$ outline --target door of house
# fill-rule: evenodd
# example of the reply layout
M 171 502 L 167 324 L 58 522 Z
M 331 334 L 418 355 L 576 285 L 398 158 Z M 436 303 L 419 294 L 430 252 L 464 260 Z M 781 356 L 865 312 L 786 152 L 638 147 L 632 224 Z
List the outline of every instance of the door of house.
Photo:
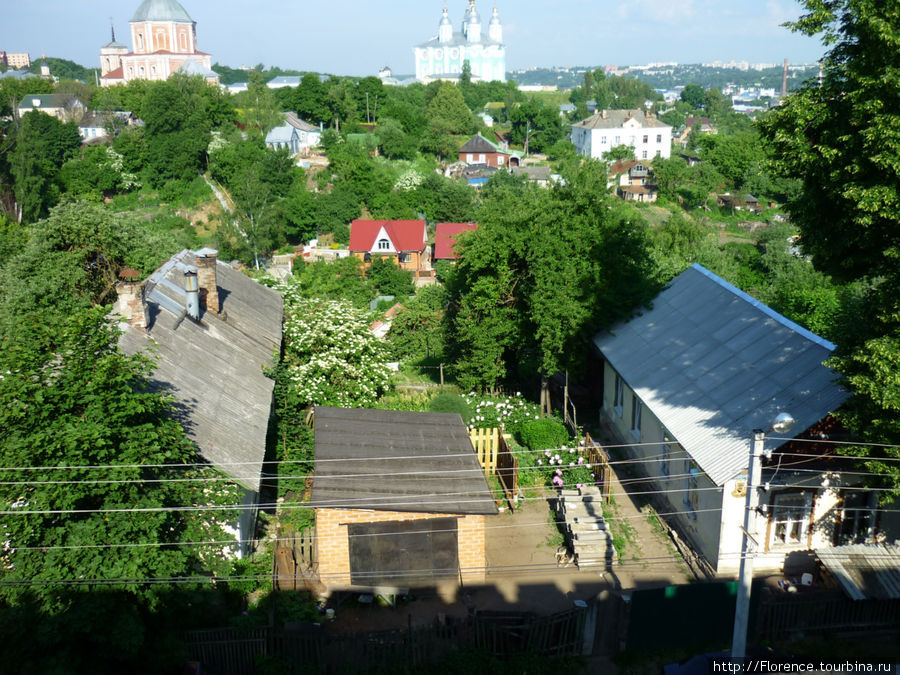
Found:
M 351 584 L 369 586 L 377 585 L 408 586 L 420 583 L 430 583 L 438 578 L 458 576 L 458 526 L 456 518 L 437 518 L 433 519 L 395 522 L 348 524 L 351 576 Z

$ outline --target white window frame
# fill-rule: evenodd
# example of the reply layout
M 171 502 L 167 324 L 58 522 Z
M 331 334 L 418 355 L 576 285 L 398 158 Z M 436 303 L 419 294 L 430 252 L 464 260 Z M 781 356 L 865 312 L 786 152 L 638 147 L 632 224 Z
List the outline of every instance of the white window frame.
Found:
M 391 247 L 390 241 L 386 238 L 378 239 L 377 246 L 377 250 L 382 251 L 389 251 Z
M 813 491 L 796 491 L 775 493 L 772 497 L 770 506 L 768 550 L 803 550 L 808 548 L 809 527 L 813 509 Z
M 874 493 L 848 489 L 841 492 L 840 523 L 835 532 L 835 545 L 842 545 L 871 543 L 874 539 L 877 514 L 877 499 Z M 848 534 L 847 529 L 852 530 Z

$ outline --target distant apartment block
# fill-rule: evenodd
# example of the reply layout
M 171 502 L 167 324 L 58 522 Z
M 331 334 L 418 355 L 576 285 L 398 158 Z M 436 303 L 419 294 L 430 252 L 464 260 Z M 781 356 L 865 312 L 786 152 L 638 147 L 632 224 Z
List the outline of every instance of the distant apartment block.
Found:
M 26 69 L 31 67 L 31 60 L 28 53 L 16 53 L 0 52 L 0 61 L 9 68 L 16 69 Z

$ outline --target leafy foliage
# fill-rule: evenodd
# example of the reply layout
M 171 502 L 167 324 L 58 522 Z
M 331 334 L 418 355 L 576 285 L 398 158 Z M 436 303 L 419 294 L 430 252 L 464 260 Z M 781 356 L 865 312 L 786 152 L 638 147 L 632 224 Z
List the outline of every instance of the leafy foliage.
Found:
M 543 450 L 551 448 L 558 448 L 567 442 L 569 438 L 568 431 L 560 421 L 553 418 L 543 418 L 536 420 L 529 420 L 521 425 L 518 434 L 519 441 L 526 447 L 533 450 Z
M 345 302 L 306 298 L 290 284 L 284 287 L 285 303 L 284 338 L 285 342 L 284 366 L 293 387 L 297 405 L 332 405 L 346 407 L 370 407 L 389 386 L 390 378 L 385 347 L 368 329 L 368 320 L 364 313 Z

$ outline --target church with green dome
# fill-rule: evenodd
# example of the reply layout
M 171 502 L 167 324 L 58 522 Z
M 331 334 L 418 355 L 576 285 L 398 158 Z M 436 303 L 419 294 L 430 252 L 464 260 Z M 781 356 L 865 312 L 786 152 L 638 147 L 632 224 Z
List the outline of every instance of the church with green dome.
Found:
M 218 84 L 218 75 L 211 70 L 212 58 L 210 54 L 200 51 L 197 46 L 196 24 L 178 0 L 143 0 L 129 23 L 131 35 L 131 48 L 117 41 L 113 27 L 111 42 L 101 48 L 101 70 L 100 83 L 104 86 L 123 84 L 135 79 L 150 80 L 164 80 L 176 72 L 203 76 L 209 83 Z
M 506 69 L 506 57 L 502 26 L 496 5 L 493 9 L 491 18 L 485 31 L 474 0 L 469 0 L 467 9 L 459 31 L 455 31 L 445 5 L 439 25 L 438 35 L 414 48 L 417 80 L 427 83 L 436 80 L 458 80 L 462 73 L 464 63 L 468 61 L 473 81 L 505 81 Z

